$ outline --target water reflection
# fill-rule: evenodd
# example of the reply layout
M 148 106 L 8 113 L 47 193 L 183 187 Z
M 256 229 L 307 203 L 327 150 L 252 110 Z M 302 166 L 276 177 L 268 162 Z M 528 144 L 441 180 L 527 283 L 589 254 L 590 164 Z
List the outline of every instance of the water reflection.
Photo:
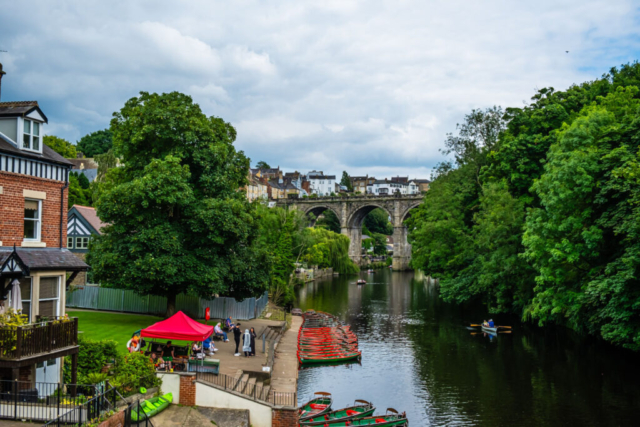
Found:
M 514 326 L 513 333 L 495 336 L 467 330 L 466 325 L 481 322 L 488 314 L 480 307 L 445 304 L 438 297 L 437 287 L 410 273 L 394 273 L 385 270 L 367 275 L 368 285 L 356 286 L 353 278 L 335 278 L 303 286 L 298 292 L 298 308 L 331 312 L 350 324 L 358 336 L 363 355 L 361 364 L 320 367 L 300 371 L 299 400 L 318 390 L 333 392 L 336 407 L 346 406 L 356 399 L 371 400 L 382 413 L 388 406 L 407 412 L 412 426 L 433 425 L 541 426 L 592 425 L 636 425 L 636 413 L 640 405 L 638 356 L 557 330 L 533 328 L 519 325 L 515 319 L 493 317 L 499 323 Z

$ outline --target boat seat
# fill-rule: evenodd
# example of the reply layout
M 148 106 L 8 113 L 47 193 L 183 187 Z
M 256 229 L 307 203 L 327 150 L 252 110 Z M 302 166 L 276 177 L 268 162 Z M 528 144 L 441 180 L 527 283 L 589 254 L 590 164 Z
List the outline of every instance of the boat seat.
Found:
M 310 404 L 311 409 L 322 410 L 320 409 L 324 409 L 328 406 L 324 404 Z
M 379 423 L 385 423 L 387 420 L 380 418 L 379 418 L 375 420 L 377 425 L 378 422 Z
M 352 409 L 348 409 L 346 412 L 347 415 L 350 416 L 357 415 L 361 412 Z

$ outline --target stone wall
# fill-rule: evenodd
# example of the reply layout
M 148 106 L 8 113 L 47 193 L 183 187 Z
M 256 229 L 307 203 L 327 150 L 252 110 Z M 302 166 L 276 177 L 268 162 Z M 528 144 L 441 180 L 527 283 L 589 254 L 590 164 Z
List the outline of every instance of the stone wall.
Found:
M 74 285 L 79 285 L 83 286 L 87 284 L 87 273 L 86 271 L 82 271 L 77 274 L 77 275 L 71 284 Z M 73 254 L 84 262 L 85 261 L 86 253 L 76 253 L 74 252 Z

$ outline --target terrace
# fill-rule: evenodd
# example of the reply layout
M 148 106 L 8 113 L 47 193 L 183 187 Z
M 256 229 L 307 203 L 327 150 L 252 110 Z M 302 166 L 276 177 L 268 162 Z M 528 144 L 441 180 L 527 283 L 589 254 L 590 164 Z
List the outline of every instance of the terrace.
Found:
M 11 369 L 11 379 L 15 381 L 19 379 L 20 368 L 43 362 L 55 358 L 63 357 L 68 355 L 72 355 L 72 382 L 76 384 L 77 366 L 77 355 L 79 350 L 78 341 L 78 318 L 59 317 L 52 320 L 44 320 L 21 326 L 0 326 L 0 370 Z

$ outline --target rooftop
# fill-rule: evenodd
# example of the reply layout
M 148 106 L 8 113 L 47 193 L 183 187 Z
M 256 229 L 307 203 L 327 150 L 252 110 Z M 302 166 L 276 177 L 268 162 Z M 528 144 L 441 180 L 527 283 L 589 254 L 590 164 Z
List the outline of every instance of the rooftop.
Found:
M 33 159 L 44 160 L 68 166 L 73 164 L 45 144 L 43 144 L 43 150 L 42 154 L 35 152 L 21 150 L 5 139 L 0 135 L 0 152 L 16 156 Z
M 16 248 L 16 253 L 24 263 L 27 266 L 32 270 L 88 270 L 88 265 L 68 250 L 64 248 Z M 9 257 L 15 248 L 10 247 L 0 247 L 0 265 Z
M 74 205 L 72 209 L 75 208 L 78 213 L 100 234 L 102 234 L 101 229 L 103 227 L 107 224 L 102 222 L 98 216 L 97 217 L 96 209 L 92 207 L 83 206 L 79 205 Z

